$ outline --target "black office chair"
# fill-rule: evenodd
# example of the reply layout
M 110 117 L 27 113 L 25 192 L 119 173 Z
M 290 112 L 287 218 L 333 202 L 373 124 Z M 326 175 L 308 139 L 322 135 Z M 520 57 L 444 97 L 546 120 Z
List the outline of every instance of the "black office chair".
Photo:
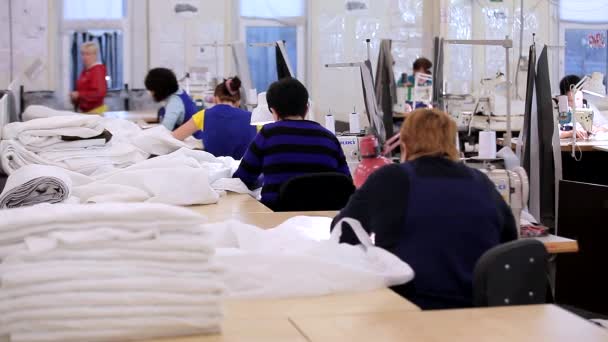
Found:
M 277 205 L 273 209 L 276 211 L 318 211 L 339 210 L 344 207 L 355 190 L 352 179 L 342 173 L 314 173 L 294 177 L 283 184 L 280 189 Z
M 492 306 L 513 305 L 542 304 L 546 302 L 546 294 L 548 283 L 547 273 L 548 253 L 545 247 L 540 241 L 533 239 L 523 239 L 510 242 L 494 247 L 482 255 L 475 266 L 473 285 L 474 305 L 480 307 Z

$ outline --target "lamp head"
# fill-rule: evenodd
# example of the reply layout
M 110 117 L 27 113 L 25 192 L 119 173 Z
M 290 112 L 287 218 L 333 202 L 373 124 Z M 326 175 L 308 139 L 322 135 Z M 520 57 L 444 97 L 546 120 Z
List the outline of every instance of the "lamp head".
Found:
M 251 125 L 262 125 L 274 122 L 275 120 L 268 106 L 266 98 L 266 92 L 263 92 L 257 95 L 257 107 L 253 111 L 251 117 Z

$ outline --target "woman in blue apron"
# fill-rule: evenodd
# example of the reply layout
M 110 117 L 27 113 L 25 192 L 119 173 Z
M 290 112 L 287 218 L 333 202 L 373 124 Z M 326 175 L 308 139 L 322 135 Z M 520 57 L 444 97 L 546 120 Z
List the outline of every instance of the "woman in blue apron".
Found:
M 226 80 L 217 86 L 214 93 L 214 106 L 200 111 L 193 115 L 191 119 L 173 132 L 173 136 L 179 140 L 183 140 L 196 132 L 201 130 L 204 149 L 215 156 L 229 156 L 235 159 L 241 159 L 257 132 L 255 126 L 250 125 L 251 113 L 239 108 L 241 98 L 240 94 L 241 82 L 237 76 Z
M 175 75 L 171 70 L 164 68 L 156 68 L 149 71 L 145 79 L 145 86 L 153 98 L 157 102 L 165 102 L 165 105 L 158 111 L 158 120 L 161 125 L 165 126 L 168 130 L 172 131 L 186 122 L 196 113 L 197 109 L 196 105 L 187 93 L 183 90 L 179 88 L 177 79 Z

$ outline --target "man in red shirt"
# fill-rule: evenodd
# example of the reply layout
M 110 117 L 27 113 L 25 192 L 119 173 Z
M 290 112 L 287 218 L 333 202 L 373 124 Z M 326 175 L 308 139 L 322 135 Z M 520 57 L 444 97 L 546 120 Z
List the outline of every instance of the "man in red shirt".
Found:
M 70 94 L 72 102 L 76 105 L 78 111 L 81 112 L 95 114 L 101 114 L 108 110 L 104 103 L 104 99 L 107 93 L 106 72 L 106 67 L 102 64 L 97 62 L 97 54 L 98 50 L 96 44 L 92 42 L 87 42 L 82 45 L 81 50 L 81 56 L 85 67 L 76 83 L 76 90 Z

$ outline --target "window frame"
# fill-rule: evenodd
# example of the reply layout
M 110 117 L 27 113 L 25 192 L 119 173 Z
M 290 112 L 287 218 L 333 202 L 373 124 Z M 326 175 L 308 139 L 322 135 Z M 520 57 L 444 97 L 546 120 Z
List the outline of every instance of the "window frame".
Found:
M 257 18 L 249 17 L 239 17 L 239 40 L 245 42 L 247 45 L 246 36 L 246 28 L 251 26 L 266 27 L 284 27 L 295 26 L 297 30 L 297 44 L 296 48 L 297 52 L 297 73 L 296 78 L 305 83 L 307 79 L 307 59 L 306 49 L 307 45 L 306 24 L 307 22 L 305 17 L 295 17 L 276 19 Z
M 559 46 L 566 46 L 565 37 L 565 33 L 567 29 L 595 30 L 608 32 L 608 23 L 579 23 L 564 21 L 560 21 L 559 28 Z M 566 54 L 566 48 L 560 50 L 559 57 L 559 80 L 566 76 L 566 66 L 565 62 Z M 604 73 L 608 73 L 608 60 L 607 62 L 607 70 L 604 71 Z M 608 49 L 608 45 L 604 48 Z M 580 75 L 581 77 L 584 75 Z

